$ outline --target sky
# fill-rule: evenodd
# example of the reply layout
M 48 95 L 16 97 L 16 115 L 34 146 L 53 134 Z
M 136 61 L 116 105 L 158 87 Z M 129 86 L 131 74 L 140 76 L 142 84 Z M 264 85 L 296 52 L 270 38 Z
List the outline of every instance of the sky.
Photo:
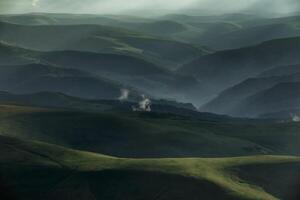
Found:
M 165 14 L 184 11 L 192 9 L 195 10 L 210 12 L 214 14 L 218 14 L 244 12 L 256 12 L 260 14 L 269 13 L 281 13 L 300 12 L 300 0 L 0 0 L 0 13 L 21 13 L 32 12 L 79 13 L 108 14 L 118 14 L 134 12 L 138 12 L 143 13 L 143 11 L 158 11 L 158 13 Z

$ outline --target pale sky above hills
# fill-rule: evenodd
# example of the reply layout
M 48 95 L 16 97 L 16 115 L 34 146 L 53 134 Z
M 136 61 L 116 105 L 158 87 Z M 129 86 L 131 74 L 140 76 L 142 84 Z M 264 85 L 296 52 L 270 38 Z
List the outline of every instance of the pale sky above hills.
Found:
M 194 10 L 203 10 L 212 12 L 214 14 L 218 14 L 248 11 L 249 12 L 259 12 L 260 14 L 267 13 L 283 13 L 296 12 L 300 11 L 300 0 L 183 0 L 109 0 L 0 0 L 0 10 L 2 13 L 47 12 L 95 13 L 100 14 L 112 14 L 129 13 L 133 11 L 140 11 L 149 10 L 158 11 L 162 14 L 172 13 L 178 11 L 193 9 Z

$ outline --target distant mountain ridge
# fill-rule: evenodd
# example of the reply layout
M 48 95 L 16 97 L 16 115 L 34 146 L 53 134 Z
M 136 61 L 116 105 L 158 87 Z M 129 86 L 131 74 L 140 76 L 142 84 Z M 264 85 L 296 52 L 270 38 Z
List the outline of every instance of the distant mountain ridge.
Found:
M 90 84 L 91 88 L 96 87 L 96 82 L 101 85 L 105 85 L 113 83 L 119 85 L 112 90 L 114 91 L 118 88 L 119 92 L 113 92 L 113 96 L 109 91 L 105 89 L 109 97 L 117 99 L 121 89 L 127 89 L 135 94 L 136 89 L 145 94 L 161 98 L 172 98 L 179 97 L 185 101 L 192 100 L 194 103 L 197 95 L 194 91 L 198 90 L 201 86 L 194 78 L 180 75 L 167 69 L 141 59 L 125 55 L 97 53 L 88 52 L 72 51 L 39 52 L 25 49 L 14 46 L 0 45 L 3 50 L 3 54 L 9 53 L 9 56 L 22 59 L 22 62 L 15 59 L 9 64 L 14 66 L 18 65 L 18 70 L 30 70 L 27 66 L 31 63 L 39 70 L 45 70 L 50 67 L 55 71 L 61 71 L 60 74 L 65 74 L 59 78 L 72 82 L 76 80 L 71 80 L 71 76 L 67 76 L 68 72 L 73 72 L 78 71 L 77 75 L 86 87 Z M 26 91 L 30 92 L 47 91 L 49 84 L 43 88 L 42 84 L 38 85 L 32 85 L 33 88 L 40 87 L 40 89 L 31 91 L 28 84 Z M 99 89 L 99 94 L 95 91 L 95 95 L 87 94 L 87 97 L 106 97 Z M 30 78 L 34 73 L 29 72 L 20 77 L 22 79 Z M 1 64 L 3 65 L 2 70 L 13 70 L 8 67 L 6 62 Z M 18 92 L 25 88 L 18 89 L 14 86 L 13 92 Z M 45 72 L 52 82 L 55 76 L 49 77 L 49 73 Z M 67 93 L 67 94 L 76 96 L 80 93 Z M 88 83 L 86 78 L 89 76 L 92 81 Z M 106 84 L 98 82 L 105 79 Z M 10 83 L 15 85 L 18 83 L 10 81 Z M 58 90 L 53 90 L 59 92 L 65 92 Z M 80 86 L 79 81 L 76 85 Z M 73 87 L 71 84 L 67 87 Z M 20 65 L 24 65 L 23 69 Z M 104 96 L 100 96 L 101 92 Z M 84 76 L 85 80 L 83 81 Z
M 0 33 L 0 40 L 8 42 L 17 46 L 21 46 L 30 49 L 41 51 L 58 51 L 69 50 L 86 51 L 100 53 L 107 53 L 122 54 L 136 57 L 146 59 L 157 64 L 175 69 L 177 68 L 179 64 L 185 63 L 205 53 L 204 51 L 191 45 L 177 41 L 147 35 L 133 31 L 118 27 L 112 27 L 100 25 L 85 24 L 73 25 L 49 25 L 27 26 L 0 22 L 0 27 L 2 31 Z
M 237 116 L 248 116 L 247 113 L 254 111 L 249 108 L 244 109 L 240 106 L 241 102 L 247 101 L 247 99 L 252 97 L 252 96 L 272 88 L 278 84 L 288 82 L 296 82 L 300 81 L 300 73 L 294 73 L 296 74 L 279 76 L 261 77 L 251 78 L 244 81 L 226 90 L 221 93 L 214 99 L 200 108 L 200 110 L 210 112 L 225 114 Z M 274 103 L 281 100 L 274 98 L 273 101 Z M 280 105 L 279 107 L 273 109 L 275 113 L 275 110 L 281 109 Z M 261 107 L 262 115 L 264 109 Z M 244 111 L 238 111 L 238 109 L 242 109 Z M 251 115 L 252 118 L 255 115 Z M 285 88 L 288 89 L 290 88 Z M 294 97 L 289 97 L 292 98 Z
M 209 96 L 210 95 L 218 93 L 225 89 L 234 85 L 246 79 L 257 75 L 267 70 L 279 65 L 291 65 L 300 63 L 300 55 L 299 51 L 300 45 L 300 36 L 295 38 L 288 38 L 268 41 L 255 46 L 245 47 L 245 48 L 223 51 L 204 56 L 180 68 L 178 72 L 184 74 L 196 77 L 208 89 L 203 93 Z
M 73 69 L 65 69 L 49 65 L 37 64 L 29 64 L 27 65 L 0 66 L 0 83 L 0 87 L 2 91 L 8 91 L 18 93 L 28 93 L 45 91 L 60 92 L 75 96 L 93 99 L 97 98 L 112 99 L 116 99 L 120 95 L 120 91 L 123 87 L 122 85 L 112 81 L 98 77 L 96 77 L 82 71 Z
M 297 65 L 291 65 L 285 66 L 283 65 L 272 68 L 269 70 L 265 71 L 258 76 L 260 77 L 264 77 L 279 76 L 290 75 L 300 73 L 300 64 L 295 64 Z
M 250 116 L 254 117 L 262 115 L 269 113 L 273 113 L 277 112 L 277 113 L 290 110 L 290 118 L 293 118 L 294 115 L 293 110 L 299 110 L 300 106 L 300 82 L 286 82 L 284 83 L 280 83 L 269 89 L 260 92 L 256 94 L 245 99 L 239 103 L 233 111 L 236 115 L 243 116 Z

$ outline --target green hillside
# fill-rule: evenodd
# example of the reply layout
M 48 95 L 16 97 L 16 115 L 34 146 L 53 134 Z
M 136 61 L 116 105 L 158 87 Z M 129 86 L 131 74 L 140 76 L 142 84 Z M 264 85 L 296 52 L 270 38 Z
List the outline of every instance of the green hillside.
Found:
M 236 167 L 234 170 L 240 178 L 246 181 L 256 185 L 264 188 L 266 192 L 273 194 L 280 199 L 284 199 L 293 200 L 299 199 L 300 195 L 298 190 L 300 182 L 299 181 L 300 174 L 299 173 L 299 167 L 300 167 L 299 163 L 295 164 L 296 163 L 281 163 L 277 165 L 270 164 L 264 163 L 258 164 L 253 164 Z
M 14 106 L 12 105 L 8 106 L 2 105 L 0 111 L 1 118 L 0 125 L 1 135 L 44 141 L 77 149 L 103 153 L 123 157 L 136 157 L 140 158 L 149 157 L 193 157 L 197 156 L 206 157 L 241 156 L 248 155 L 281 154 L 300 155 L 299 149 L 300 143 L 298 132 L 300 128 L 299 123 L 280 123 L 264 121 L 238 120 L 211 116 L 210 118 L 204 116 L 201 118 L 181 115 L 180 113 L 172 114 L 155 112 L 149 113 L 137 113 L 129 111 L 121 111 L 117 109 L 100 112 L 87 112 L 57 109 L 39 109 L 34 107 Z
M 165 114 L 129 113 L 117 112 L 91 113 L 71 111 L 55 110 L 44 110 L 40 111 L 34 108 L 26 107 L 2 106 L 1 111 L 2 119 L 0 125 L 2 135 L 11 136 L 15 136 L 26 139 L 39 140 L 84 150 L 103 153 L 125 157 L 160 157 L 173 156 L 177 157 L 192 156 L 213 156 L 263 154 L 272 151 L 262 146 L 246 140 L 233 138 L 223 133 L 219 134 L 209 127 L 209 123 L 204 121 L 198 125 L 201 121 L 189 122 L 185 123 L 184 117 Z M 217 148 L 221 143 L 227 150 Z
M 89 199 L 93 198 L 97 199 L 108 198 L 113 199 L 126 198 L 137 199 L 141 198 L 146 199 L 158 198 L 169 199 L 180 199 L 184 198 L 195 199 L 201 198 L 218 199 L 226 199 L 269 200 L 279 199 L 274 196 L 282 194 L 278 191 L 272 194 L 266 192 L 261 188 L 243 180 L 231 171 L 234 168 L 262 164 L 268 165 L 273 169 L 281 165 L 289 165 L 290 167 L 284 168 L 285 172 L 299 164 L 300 160 L 298 157 L 282 157 L 270 156 L 244 157 L 217 159 L 190 158 L 176 159 L 167 158 L 163 159 L 123 159 L 85 152 L 76 151 L 56 146 L 38 142 L 27 142 L 10 138 L 0 137 L 1 151 L 6 153 L 0 155 L 1 161 L 0 169 L 1 181 L 5 183 L 3 187 L 9 188 L 8 193 L 12 190 L 17 199 L 36 199 L 40 198 L 47 199 L 63 199 L 67 198 L 78 199 Z M 252 178 L 256 178 L 255 173 L 247 174 Z M 249 180 L 247 176 L 245 180 Z
M 60 3 L 47 0 L 27 2 L 23 0 L 10 1 L 4 0 L 0 14 L 0 200 L 211 200 L 300 200 L 300 25 L 299 16 L 282 17 L 284 12 L 298 10 L 287 3 L 239 3 L 229 6 L 225 3 L 203 2 L 133 2 L 113 3 L 116 10 L 115 14 L 94 14 L 98 9 L 102 13 L 109 13 L 111 3 L 86 1 L 82 8 L 69 12 L 82 4 L 78 1 L 62 0 L 69 8 L 57 8 Z M 42 13 L 47 10 L 65 10 L 67 13 Z M 159 9 L 153 5 L 163 5 Z

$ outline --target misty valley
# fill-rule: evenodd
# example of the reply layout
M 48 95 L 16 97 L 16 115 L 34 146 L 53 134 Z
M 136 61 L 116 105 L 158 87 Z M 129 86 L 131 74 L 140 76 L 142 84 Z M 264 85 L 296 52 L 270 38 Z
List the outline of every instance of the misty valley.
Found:
M 217 7 L 203 0 L 197 0 L 171 6 L 170 0 L 163 3 L 139 3 L 135 0 L 130 0 L 126 6 L 118 1 L 97 0 L 87 8 L 82 4 L 63 0 L 51 3 L 47 0 L 10 1 L 2 0 L 0 4 L 0 199 L 9 200 L 201 200 L 300 200 L 300 3 L 290 0 L 285 3 L 276 0 L 247 3 L 237 3 L 234 8 L 220 0 L 213 0 Z M 153 9 L 159 5 L 162 9 Z

